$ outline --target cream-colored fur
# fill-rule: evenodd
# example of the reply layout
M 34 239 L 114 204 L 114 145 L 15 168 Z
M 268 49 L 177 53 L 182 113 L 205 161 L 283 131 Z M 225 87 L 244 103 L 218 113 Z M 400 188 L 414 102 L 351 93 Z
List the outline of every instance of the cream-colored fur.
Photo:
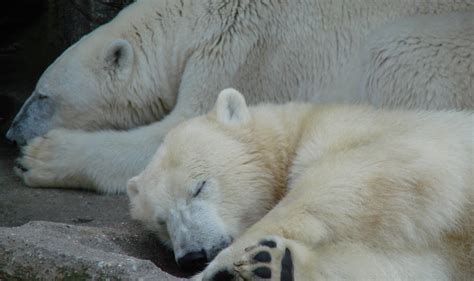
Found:
M 95 30 L 65 52 L 42 76 L 33 95 L 19 114 L 7 136 L 21 143 L 55 128 L 77 129 L 79 131 L 60 130 L 35 139 L 25 148 L 25 156 L 20 159 L 18 173 L 29 186 L 85 187 L 111 193 L 124 191 L 127 180 L 142 170 L 169 130 L 184 120 L 208 112 L 219 91 L 227 87 L 238 88 L 250 104 L 265 102 L 312 101 L 317 102 L 367 103 L 380 107 L 440 109 L 474 109 L 474 13 L 474 3 L 470 0 L 367 0 L 363 1 L 327 0 L 261 1 L 235 0 L 140 0 L 128 7 L 109 23 Z M 118 129 L 125 131 L 101 131 Z
M 281 260 L 286 248 L 292 252 L 295 280 L 474 280 L 474 116 L 472 112 L 383 111 L 367 107 L 300 104 L 264 105 L 248 108 L 242 95 L 231 88 L 222 92 L 213 111 L 206 115 L 184 122 L 171 131 L 147 168 L 138 176 L 130 180 L 128 189 L 134 218 L 141 220 L 158 234 L 165 243 L 179 253 L 177 260 L 187 253 L 203 249 L 211 260 L 214 255 L 207 251 L 220 245 L 218 237 L 232 237 L 234 242 L 220 253 L 195 280 L 215 280 L 215 274 L 222 271 L 237 272 L 240 279 L 259 280 L 253 272 L 257 267 L 268 266 L 272 271 L 272 280 L 280 280 Z M 252 261 L 253 255 L 262 250 L 271 252 L 273 258 L 270 266 Z M 278 245 L 274 249 L 256 246 L 262 240 L 274 240 Z M 183 239 L 188 234 L 192 239 Z

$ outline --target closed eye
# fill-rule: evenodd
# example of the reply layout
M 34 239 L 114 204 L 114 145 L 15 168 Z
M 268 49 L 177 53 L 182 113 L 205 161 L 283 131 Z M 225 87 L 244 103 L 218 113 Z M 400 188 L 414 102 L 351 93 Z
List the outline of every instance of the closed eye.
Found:
M 193 196 L 194 198 L 198 196 L 201 192 L 206 184 L 206 181 L 202 181 L 199 185 L 199 186 L 195 192 Z

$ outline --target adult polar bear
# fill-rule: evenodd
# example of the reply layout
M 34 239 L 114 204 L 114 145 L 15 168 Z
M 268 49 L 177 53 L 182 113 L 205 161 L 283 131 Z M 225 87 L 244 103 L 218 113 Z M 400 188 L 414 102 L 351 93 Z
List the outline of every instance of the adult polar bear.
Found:
M 279 102 L 294 100 L 324 102 L 367 102 L 378 106 L 444 108 L 474 108 L 474 34 L 474 3 L 470 0 L 429 0 L 423 1 L 401 0 L 336 1 L 318 0 L 305 1 L 191 0 L 140 0 L 121 12 L 114 20 L 92 32 L 66 51 L 41 77 L 33 94 L 16 117 L 6 137 L 21 143 L 59 127 L 78 130 L 54 130 L 29 142 L 18 161 L 17 172 L 29 186 L 85 187 L 113 193 L 125 191 L 126 181 L 144 168 L 168 131 L 182 121 L 207 111 L 221 89 L 232 86 L 242 91 L 250 104 L 264 101 Z M 142 125 L 147 126 L 123 132 Z
M 170 132 L 146 169 L 138 176 L 131 179 L 128 186 L 132 216 L 142 221 L 173 249 L 178 263 L 186 265 L 212 263 L 195 280 L 216 281 L 233 280 L 234 274 L 246 280 L 312 281 L 331 280 L 429 280 L 474 281 L 474 163 L 473 112 L 431 112 L 382 111 L 364 107 L 302 104 L 264 105 L 248 108 L 242 95 L 234 90 L 225 90 L 219 96 L 214 110 L 208 114 L 182 123 Z

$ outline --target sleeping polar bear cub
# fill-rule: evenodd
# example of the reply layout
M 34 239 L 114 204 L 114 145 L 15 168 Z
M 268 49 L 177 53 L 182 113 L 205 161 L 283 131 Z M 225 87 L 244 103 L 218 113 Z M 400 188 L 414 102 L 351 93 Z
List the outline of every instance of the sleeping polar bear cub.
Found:
M 214 109 L 206 115 L 186 121 L 171 131 L 147 168 L 128 183 L 132 216 L 156 232 L 160 239 L 174 251 L 177 262 L 184 267 L 199 267 L 211 262 L 194 280 L 309 280 L 474 280 L 474 225 L 473 112 L 430 112 L 384 111 L 364 107 L 299 104 L 247 106 L 243 96 L 235 90 L 227 89 L 220 94 Z

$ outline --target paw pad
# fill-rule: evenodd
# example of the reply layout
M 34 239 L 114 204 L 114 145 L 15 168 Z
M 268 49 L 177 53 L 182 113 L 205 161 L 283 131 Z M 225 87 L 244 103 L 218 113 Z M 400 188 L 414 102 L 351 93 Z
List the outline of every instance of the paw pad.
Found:
M 278 237 L 268 237 L 260 241 L 256 245 L 246 248 L 244 256 L 239 261 L 234 264 L 234 271 L 244 280 L 265 280 L 294 281 L 294 267 L 290 247 L 286 239 Z
M 261 251 L 254 256 L 254 260 L 260 262 L 271 262 L 271 258 L 272 260 L 270 253 L 265 251 Z
M 271 269 L 267 267 L 259 267 L 255 269 L 254 268 L 253 272 L 256 276 L 265 279 L 270 279 L 272 275 Z
M 276 248 L 277 245 L 275 241 L 269 240 L 263 240 L 259 243 L 261 246 L 265 246 L 271 248 Z
M 292 261 L 291 251 L 287 248 L 286 247 L 285 252 L 285 253 L 282 259 L 281 264 L 281 281 L 293 281 L 294 272 L 293 259 Z

